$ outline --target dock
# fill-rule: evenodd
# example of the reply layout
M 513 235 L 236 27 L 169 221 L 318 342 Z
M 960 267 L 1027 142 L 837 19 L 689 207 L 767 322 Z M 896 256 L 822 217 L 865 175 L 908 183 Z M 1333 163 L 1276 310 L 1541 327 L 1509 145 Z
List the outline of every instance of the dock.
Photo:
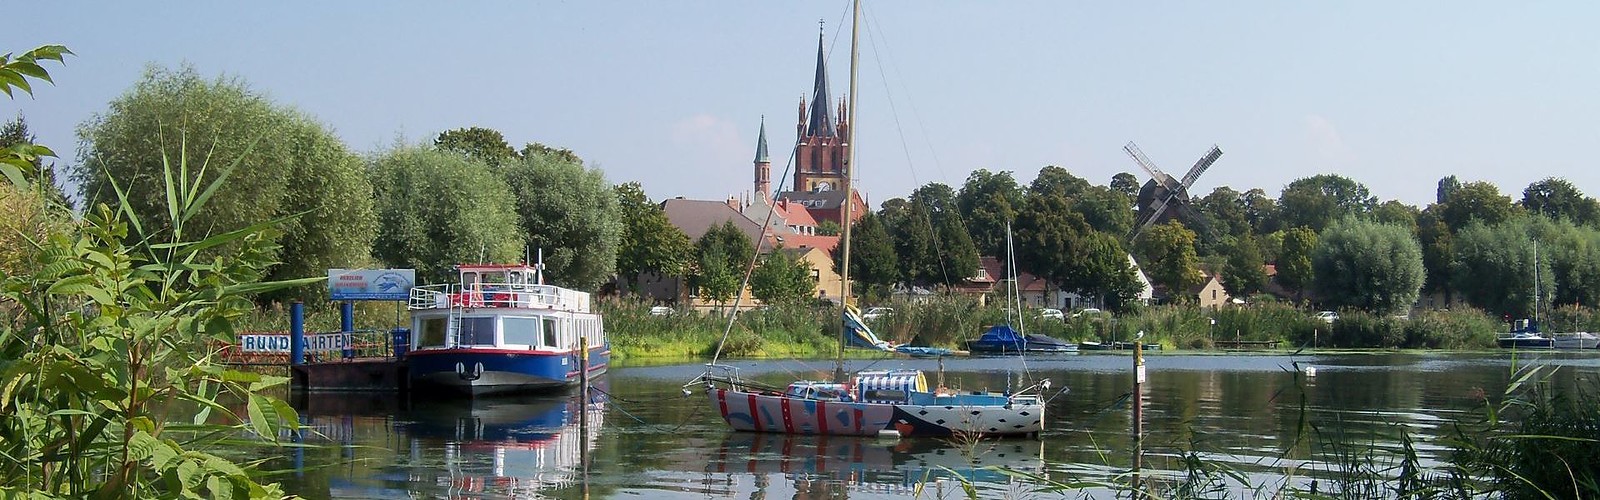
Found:
M 1217 348 L 1226 349 L 1276 349 L 1281 341 L 1278 340 L 1217 340 L 1213 342 Z

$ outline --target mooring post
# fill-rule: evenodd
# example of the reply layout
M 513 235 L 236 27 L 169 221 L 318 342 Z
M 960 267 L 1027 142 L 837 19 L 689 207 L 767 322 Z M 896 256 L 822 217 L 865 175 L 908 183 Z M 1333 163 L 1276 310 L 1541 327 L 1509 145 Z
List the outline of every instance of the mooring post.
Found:
M 1142 445 L 1143 429 L 1142 412 L 1144 399 L 1143 394 L 1143 386 L 1146 379 L 1146 371 L 1142 355 L 1142 341 L 1143 333 L 1142 331 L 1134 337 L 1134 364 L 1135 376 L 1133 392 L 1134 403 L 1133 408 L 1133 473 L 1134 488 L 1139 490 L 1140 484 L 1139 473 L 1142 467 Z
M 340 308 L 341 322 L 341 331 L 344 335 L 344 347 L 341 353 L 344 359 L 351 359 L 355 357 L 355 352 L 353 344 L 353 301 L 343 301 Z
M 292 365 L 300 365 L 305 363 L 304 313 L 303 310 L 303 304 L 299 301 L 293 301 L 290 306 L 290 340 L 291 345 L 290 360 Z
M 583 498 L 589 498 L 589 490 L 588 471 L 589 467 L 588 448 L 589 439 L 588 416 L 590 396 L 589 391 L 589 350 L 587 344 L 586 336 L 579 336 L 580 363 L 579 361 L 580 380 L 580 437 L 578 445 L 580 452 L 580 460 L 582 468 L 582 480 L 581 485 Z

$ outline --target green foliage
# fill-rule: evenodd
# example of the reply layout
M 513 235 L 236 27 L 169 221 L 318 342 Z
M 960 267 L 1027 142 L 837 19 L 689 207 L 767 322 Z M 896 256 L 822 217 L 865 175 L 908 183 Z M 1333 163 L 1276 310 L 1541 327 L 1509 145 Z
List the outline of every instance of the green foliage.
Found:
M 556 282 L 571 288 L 593 290 L 615 273 L 620 240 L 624 229 L 615 193 L 599 169 L 588 168 L 570 151 L 532 144 L 525 148 L 521 160 L 506 164 L 502 169 L 515 200 L 515 206 L 528 248 L 542 251 L 548 275 Z
M 1312 256 L 1315 289 L 1323 303 L 1336 307 L 1351 307 L 1379 314 L 1391 314 L 1405 311 L 1415 303 L 1424 279 L 1421 251 L 1417 242 L 1404 228 L 1368 221 L 1345 219 L 1330 226 L 1321 234 L 1319 243 Z
M 1286 289 L 1299 293 L 1307 289 L 1313 284 L 1315 275 L 1312 263 L 1312 255 L 1317 246 L 1317 234 L 1307 227 L 1297 227 L 1284 231 L 1282 248 L 1277 264 L 1277 280 Z
M 1595 399 L 1596 386 L 1592 378 L 1577 377 L 1576 387 L 1557 387 L 1557 372 L 1546 365 L 1525 365 L 1512 373 L 1512 380 L 1500 399 L 1486 399 L 1481 422 L 1457 422 L 1450 444 L 1453 452 L 1449 463 L 1461 476 L 1474 479 L 1472 486 L 1481 488 L 1480 496 L 1511 499 L 1594 498 L 1600 495 L 1600 448 L 1595 430 L 1600 429 L 1600 407 Z
M 1127 172 L 1121 172 L 1113 176 L 1108 186 L 1110 189 L 1125 196 L 1130 200 L 1135 199 L 1141 186 L 1136 176 Z
M 1237 239 L 1228 254 L 1225 266 L 1222 269 L 1222 283 L 1229 294 L 1235 297 L 1245 297 L 1261 291 L 1266 284 L 1268 276 L 1263 268 L 1264 262 L 1260 255 L 1258 243 L 1247 233 Z
M 1135 244 L 1135 251 L 1140 257 L 1141 267 L 1153 283 L 1165 287 L 1175 296 L 1203 282 L 1195 247 L 1196 234 L 1174 219 L 1165 224 L 1154 225 L 1140 235 Z
M 1404 324 L 1405 342 L 1404 347 L 1413 348 L 1444 349 L 1488 349 L 1496 347 L 1496 337 L 1505 331 L 1505 325 L 1497 319 L 1478 309 L 1468 307 L 1445 311 L 1439 310 L 1413 312 Z
M 442 132 L 435 138 L 434 145 L 438 149 L 462 154 L 496 168 L 505 162 L 520 158 L 519 153 L 507 143 L 503 135 L 497 130 L 479 127 L 469 127 Z
M 25 119 L 19 114 L 17 118 L 0 126 L 0 161 L 13 160 L 15 166 L 27 166 L 20 179 L 13 180 L 14 185 L 20 180 L 20 185 L 33 187 L 32 191 L 45 199 L 46 203 L 58 208 L 71 208 L 70 203 L 58 181 L 54 164 L 44 164 L 44 158 L 53 156 L 53 152 L 41 155 L 28 153 L 42 147 L 34 143 L 36 138 L 30 131 Z
M 1080 214 L 1070 210 L 1069 200 L 1058 194 L 1030 196 L 1017 221 L 1014 238 L 1019 267 L 1067 290 L 1091 297 L 1106 297 L 1109 304 L 1120 305 L 1122 300 L 1138 292 L 1137 280 L 1127 260 L 1127 254 L 1117 237 L 1091 230 Z
M 1540 260 L 1549 262 L 1550 275 L 1542 275 L 1541 286 L 1551 288 L 1548 302 L 1543 306 L 1568 304 L 1583 305 L 1600 304 L 1600 230 L 1592 226 L 1576 226 L 1568 219 L 1552 220 L 1542 217 L 1530 218 L 1530 232 L 1540 243 Z
M 49 147 L 32 143 L 33 139 L 20 116 L 16 120 L 8 123 L 0 134 L 0 175 L 21 191 L 34 191 L 35 184 L 39 184 L 38 193 L 46 192 L 45 182 L 51 190 L 60 191 L 55 182 L 53 168 L 46 170 L 43 164 L 43 158 L 52 158 L 57 156 Z M 13 90 L 21 90 L 32 96 L 32 80 L 54 83 L 48 71 L 41 65 L 40 61 L 54 61 L 64 64 L 64 56 L 73 53 L 62 45 L 45 45 L 15 56 L 11 52 L 0 56 L 0 89 L 9 97 L 14 97 Z
M 1418 227 L 1417 236 L 1422 249 L 1426 275 L 1425 290 L 1437 292 L 1449 292 L 1451 269 L 1454 259 L 1454 230 L 1443 222 L 1439 214 L 1443 208 L 1436 204 L 1425 208 L 1417 217 Z
M 1487 181 L 1476 181 L 1464 184 L 1452 191 L 1446 201 L 1441 204 L 1440 218 L 1449 226 L 1457 229 L 1462 228 L 1475 221 L 1488 225 L 1494 225 L 1511 219 L 1519 209 L 1508 196 L 1501 194 L 1497 186 Z
M 521 236 L 513 207 L 514 197 L 499 177 L 480 161 L 430 148 L 401 147 L 380 154 L 372 160 L 371 181 L 375 188 L 379 229 L 372 255 L 391 267 L 416 268 L 420 281 L 447 282 L 454 280 L 453 266 L 462 263 L 518 261 L 524 256 Z
M 1023 191 L 1009 171 L 991 172 L 985 169 L 976 169 L 969 175 L 957 196 L 957 204 L 965 222 L 971 232 L 971 237 L 979 253 L 983 255 L 1003 255 L 1006 236 L 1005 231 L 1006 224 L 1014 220 L 1023 200 Z
M 751 294 L 757 299 L 769 304 L 804 304 L 811 298 L 817 282 L 812 278 L 812 266 L 795 254 L 780 248 L 762 256 L 756 268 L 752 270 L 750 281 Z
M 1414 235 L 1418 233 L 1418 219 L 1420 212 L 1417 208 L 1400 202 L 1396 200 L 1390 200 L 1376 206 L 1371 214 L 1372 220 L 1381 223 L 1395 225 L 1405 228 L 1409 232 Z
M 816 235 L 825 236 L 839 236 L 842 230 L 841 226 L 836 222 L 832 220 L 823 220 L 816 226 L 815 233 Z
M 652 358 L 709 358 L 716 349 L 727 323 L 726 315 L 700 313 L 693 310 L 676 310 L 670 315 L 650 315 L 648 302 L 602 301 L 597 303 L 600 312 L 606 319 L 607 332 L 613 348 L 613 361 Z M 744 310 L 737 315 L 733 330 L 722 353 L 725 357 L 768 358 L 817 357 L 832 356 L 838 349 L 838 309 L 834 307 L 808 307 L 791 304 L 776 304 L 757 310 Z
M 1553 219 L 1564 219 L 1579 225 L 1590 225 L 1600 222 L 1600 202 L 1586 196 L 1568 181 L 1562 178 L 1551 177 L 1530 184 L 1524 191 L 1520 205 L 1530 212 L 1544 215 Z
M 288 379 L 227 370 L 214 360 L 206 343 L 233 341 L 232 321 L 251 309 L 250 295 L 321 280 L 261 282 L 276 252 L 272 227 L 283 221 L 261 222 L 223 234 L 190 230 L 190 224 L 241 164 L 236 161 L 208 177 L 205 163 L 192 174 L 183 156 L 174 162 L 162 161 L 165 221 L 145 220 L 126 202 L 94 205 L 76 236 L 57 236 L 44 243 L 40 265 L 31 272 L 7 275 L 0 279 L 0 300 L 14 304 L 18 314 L 0 326 L 0 375 L 7 383 L 0 395 L 0 492 L 6 496 L 124 498 L 277 498 L 284 495 L 277 485 L 263 485 L 251 477 L 253 466 L 240 466 L 218 455 L 236 435 L 248 432 L 269 443 L 277 442 L 280 431 L 297 427 L 296 412 L 286 403 L 264 394 Z M 244 413 L 221 403 L 226 400 L 242 401 Z
M 152 66 L 128 92 L 110 103 L 109 110 L 81 126 L 79 135 L 84 144 L 72 176 L 79 182 L 86 207 L 118 200 L 114 182 L 126 191 L 128 205 L 156 233 L 172 229 L 166 213 L 169 203 L 162 191 L 164 145 L 177 144 L 173 157 L 239 164 L 239 174 L 215 192 L 205 213 L 192 214 L 188 229 L 193 235 L 220 234 L 246 227 L 261 220 L 306 214 L 283 225 L 275 266 L 268 277 L 275 280 L 324 273 L 326 268 L 360 266 L 367 262 L 374 224 L 372 189 L 358 159 L 332 132 L 296 110 L 275 105 L 237 79 L 203 80 L 191 66 L 174 71 Z M 324 287 L 307 287 L 298 292 L 307 297 L 325 293 Z M 204 169 L 189 172 L 183 182 L 197 183 Z M 287 290 L 267 296 L 280 297 Z
M 1467 302 L 1495 314 L 1506 314 L 1516 318 L 1530 317 L 1537 302 L 1548 302 L 1552 290 L 1556 289 L 1548 256 L 1536 264 L 1534 240 L 1530 236 L 1529 219 L 1523 218 L 1509 223 L 1492 226 L 1475 223 L 1460 231 L 1455 238 L 1452 288 L 1464 297 Z M 1536 275 L 1544 278 L 1540 299 L 1534 298 Z
M 1363 216 L 1373 210 L 1377 202 L 1364 185 L 1344 176 L 1325 174 L 1295 180 L 1286 187 L 1277 202 L 1279 216 L 1285 227 L 1305 226 L 1320 232 L 1331 223 L 1347 216 Z
M 955 194 L 949 187 L 938 183 L 931 183 L 916 189 L 908 199 L 892 199 L 884 203 L 880 212 L 882 221 L 894 242 L 895 254 L 899 257 L 903 279 L 918 285 L 957 284 L 976 273 L 978 268 L 978 251 L 961 218 Z
M 628 182 L 615 187 L 623 231 L 617 255 L 617 275 L 632 277 L 647 273 L 657 273 L 664 276 L 681 276 L 687 272 L 694 247 L 688 236 L 670 222 L 662 208 L 647 197 L 638 182 Z
M 743 279 L 744 272 L 756 252 L 756 248 L 747 235 L 730 220 L 709 229 L 696 243 L 696 272 L 691 281 L 703 298 L 709 298 L 718 302 L 725 302 L 735 296 Z
M 864 292 L 865 287 L 887 288 L 900 279 L 900 262 L 895 249 L 894 243 L 877 214 L 867 213 L 852 226 L 852 253 L 850 263 L 850 278 L 859 293 Z M 831 252 L 836 272 L 842 271 L 842 245 L 836 245 Z

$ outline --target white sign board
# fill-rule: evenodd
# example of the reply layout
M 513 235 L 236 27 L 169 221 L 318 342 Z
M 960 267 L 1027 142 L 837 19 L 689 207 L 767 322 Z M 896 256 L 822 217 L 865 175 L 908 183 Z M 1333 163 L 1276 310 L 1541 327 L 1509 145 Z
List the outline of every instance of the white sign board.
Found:
M 241 352 L 272 353 L 291 353 L 290 336 L 285 334 L 246 334 L 239 336 L 239 344 Z M 331 333 L 325 334 L 305 335 L 306 352 L 342 351 L 351 345 L 351 335 L 347 333 Z
M 328 275 L 331 300 L 365 300 L 406 301 L 415 282 L 415 270 L 409 269 L 328 269 Z

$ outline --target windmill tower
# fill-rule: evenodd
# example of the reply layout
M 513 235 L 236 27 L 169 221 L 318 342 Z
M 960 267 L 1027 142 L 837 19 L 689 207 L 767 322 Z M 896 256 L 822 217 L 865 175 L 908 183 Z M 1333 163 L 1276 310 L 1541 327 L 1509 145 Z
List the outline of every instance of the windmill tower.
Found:
M 1222 151 L 1215 145 L 1193 165 L 1181 179 L 1175 178 L 1156 167 L 1142 152 L 1135 143 L 1131 141 L 1123 148 L 1151 177 L 1138 192 L 1137 200 L 1138 214 L 1136 218 L 1138 223 L 1129 239 L 1134 239 L 1148 227 L 1157 223 L 1174 219 L 1201 225 L 1205 224 L 1204 217 L 1193 206 L 1188 190 L 1195 180 L 1207 170 L 1222 155 Z

